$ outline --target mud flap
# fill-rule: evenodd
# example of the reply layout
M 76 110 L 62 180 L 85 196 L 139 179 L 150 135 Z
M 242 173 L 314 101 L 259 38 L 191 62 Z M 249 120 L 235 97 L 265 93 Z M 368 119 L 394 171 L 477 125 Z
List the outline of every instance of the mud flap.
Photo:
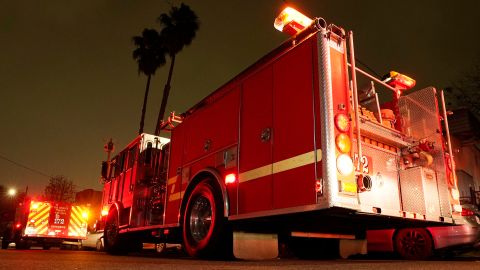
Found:
M 234 232 L 233 239 L 233 250 L 235 258 L 239 259 L 252 260 L 265 260 L 277 258 L 279 253 L 278 248 L 278 236 L 275 234 L 264 234 L 254 233 L 238 232 Z
M 358 240 L 344 239 L 340 239 L 339 250 L 339 254 L 341 258 L 345 259 L 352 255 L 360 254 L 364 255 L 367 254 L 367 240 Z

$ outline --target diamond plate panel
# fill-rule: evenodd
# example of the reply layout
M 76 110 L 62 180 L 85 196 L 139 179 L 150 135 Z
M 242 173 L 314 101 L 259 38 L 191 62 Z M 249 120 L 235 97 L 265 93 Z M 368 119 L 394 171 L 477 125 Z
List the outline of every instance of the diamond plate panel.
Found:
M 400 196 L 398 180 L 398 169 L 397 169 L 399 158 L 396 153 L 392 152 L 364 143 L 362 143 L 362 154 L 371 158 L 372 162 L 369 166 L 370 171 L 368 174 L 372 180 L 372 190 L 360 193 L 359 195 L 360 204 L 384 209 L 395 210 L 400 210 Z M 356 143 L 354 143 L 354 150 L 356 153 Z
M 441 216 L 446 217 L 451 217 L 452 213 L 450 203 L 448 187 L 447 181 L 446 174 L 445 172 L 437 172 L 437 183 L 439 194 L 440 206 L 440 210 Z
M 400 171 L 400 180 L 401 194 L 403 207 L 403 211 L 412 212 L 422 214 L 426 214 L 425 203 L 424 192 L 422 180 L 422 167 L 416 167 Z
M 401 115 L 404 121 L 403 126 L 403 130 L 412 140 L 417 141 L 424 139 L 434 143 L 435 150 L 432 153 L 433 163 L 428 167 L 436 172 L 437 187 L 438 198 L 440 202 L 440 214 L 444 217 L 451 217 L 451 211 L 446 174 L 446 166 L 444 156 L 442 133 L 438 132 L 441 130 L 439 118 L 439 112 L 437 104 L 436 91 L 432 86 L 401 97 L 399 103 Z
M 422 168 L 422 175 L 423 185 L 425 196 L 425 210 L 427 216 L 435 217 L 435 218 L 440 216 L 440 205 L 437 185 L 435 172 L 433 170 L 426 168 Z

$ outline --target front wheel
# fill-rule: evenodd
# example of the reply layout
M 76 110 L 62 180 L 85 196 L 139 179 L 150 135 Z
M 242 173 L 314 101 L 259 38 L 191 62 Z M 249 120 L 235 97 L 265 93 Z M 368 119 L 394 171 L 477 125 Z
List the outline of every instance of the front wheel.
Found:
M 192 192 L 188 200 L 183 221 L 183 238 L 185 251 L 192 257 L 200 257 L 207 258 L 216 256 L 227 257 L 232 255 L 232 234 L 225 221 L 223 214 L 223 202 L 216 189 L 211 183 L 213 180 L 207 179 L 198 184 Z
M 398 253 L 402 258 L 410 260 L 424 260 L 430 258 L 433 253 L 433 241 L 429 233 L 425 229 L 421 228 L 408 228 L 404 229 L 400 229 L 395 237 L 395 248 Z
M 122 244 L 121 237 L 119 233 L 119 229 L 118 214 L 116 210 L 111 210 L 108 215 L 105 226 L 104 231 L 104 247 L 107 252 L 111 254 L 122 254 L 126 253 L 126 248 Z

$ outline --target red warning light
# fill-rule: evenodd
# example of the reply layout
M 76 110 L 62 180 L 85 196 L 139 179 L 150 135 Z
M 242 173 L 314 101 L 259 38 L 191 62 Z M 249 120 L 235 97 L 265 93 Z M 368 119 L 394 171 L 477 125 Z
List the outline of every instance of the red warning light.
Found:
M 232 184 L 236 182 L 236 175 L 233 173 L 229 174 L 228 173 L 225 177 L 225 184 Z

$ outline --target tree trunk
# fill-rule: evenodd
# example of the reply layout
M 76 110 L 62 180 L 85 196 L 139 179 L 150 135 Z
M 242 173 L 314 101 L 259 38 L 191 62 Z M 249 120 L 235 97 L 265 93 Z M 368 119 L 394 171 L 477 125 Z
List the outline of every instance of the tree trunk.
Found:
M 144 122 L 146 110 L 147 102 L 149 93 L 149 89 L 151 77 L 150 73 L 147 77 L 147 80 L 145 92 L 143 104 L 141 117 L 139 130 L 139 134 L 142 134 L 143 132 L 144 126 Z
M 170 90 L 170 85 L 174 66 L 175 62 L 175 55 L 171 56 L 171 63 L 168 76 L 167 81 L 164 88 L 162 100 L 160 110 L 158 115 L 157 122 L 155 130 L 155 135 L 159 136 L 160 132 L 160 126 L 162 121 L 164 117 L 165 112 L 168 99 Z

